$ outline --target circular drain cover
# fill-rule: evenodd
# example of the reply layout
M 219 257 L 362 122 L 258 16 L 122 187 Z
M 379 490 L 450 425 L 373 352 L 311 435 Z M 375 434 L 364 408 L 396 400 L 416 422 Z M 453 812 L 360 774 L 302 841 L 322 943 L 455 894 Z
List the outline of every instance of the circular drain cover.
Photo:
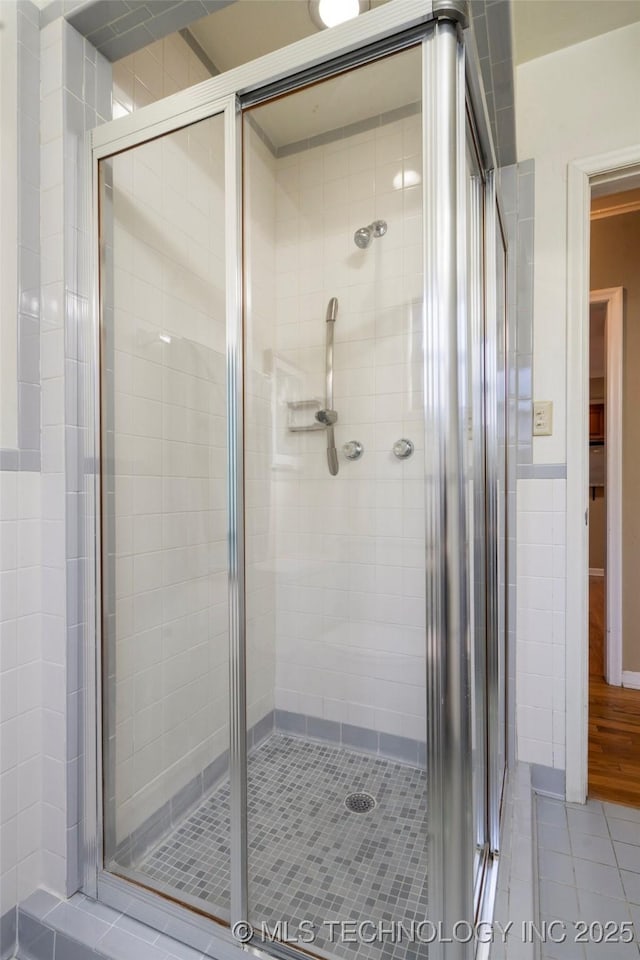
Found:
M 357 792 L 348 795 L 344 802 L 347 809 L 351 812 L 362 814 L 370 812 L 376 805 L 376 801 L 374 797 L 367 793 L 361 792 Z

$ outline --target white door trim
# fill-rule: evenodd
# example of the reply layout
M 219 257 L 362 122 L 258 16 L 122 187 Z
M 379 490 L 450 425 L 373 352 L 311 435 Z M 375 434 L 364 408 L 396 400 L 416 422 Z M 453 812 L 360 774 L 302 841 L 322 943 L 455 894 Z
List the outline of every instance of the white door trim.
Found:
M 624 299 L 622 287 L 594 291 L 590 292 L 590 304 L 606 303 L 605 337 L 606 351 L 606 404 L 605 408 L 606 436 L 606 614 L 605 662 L 607 683 L 618 686 L 622 685 L 622 411 L 623 389 L 623 319 Z
M 640 145 L 574 162 L 568 165 L 567 249 L 567 466 L 566 560 L 567 564 L 566 597 L 566 795 L 570 802 L 585 802 L 587 793 L 588 722 L 588 364 L 590 181 L 604 182 L 618 180 L 625 170 L 631 175 L 640 163 Z

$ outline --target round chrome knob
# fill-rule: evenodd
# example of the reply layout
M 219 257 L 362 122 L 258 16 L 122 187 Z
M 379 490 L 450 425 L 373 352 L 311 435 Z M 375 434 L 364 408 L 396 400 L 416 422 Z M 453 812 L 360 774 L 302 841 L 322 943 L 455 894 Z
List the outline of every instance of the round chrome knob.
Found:
M 347 460 L 358 460 L 363 455 L 364 449 L 363 445 L 359 441 L 354 440 L 343 443 L 342 450 Z
M 406 438 L 402 438 L 395 442 L 392 449 L 395 457 L 399 459 L 407 459 L 414 453 L 414 445 L 412 441 Z

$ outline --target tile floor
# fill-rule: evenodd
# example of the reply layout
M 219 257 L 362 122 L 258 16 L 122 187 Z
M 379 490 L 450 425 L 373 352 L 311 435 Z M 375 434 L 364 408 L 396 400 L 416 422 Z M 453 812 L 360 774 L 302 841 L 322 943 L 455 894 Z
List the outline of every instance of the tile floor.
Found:
M 423 770 L 389 760 L 297 738 L 275 735 L 251 753 L 248 771 L 249 862 L 251 918 L 254 923 L 288 920 L 290 936 L 294 936 L 302 919 L 315 923 L 314 949 L 355 960 L 415 960 L 420 945 L 401 943 L 332 943 L 326 920 L 385 921 L 422 919 L 427 911 L 427 857 L 426 778 Z M 137 869 L 143 875 L 227 910 L 229 903 L 229 783 L 225 783 L 141 861 Z M 349 813 L 343 804 L 347 793 L 364 790 L 376 797 L 377 806 L 368 814 Z
M 541 951 L 542 960 L 637 960 L 640 954 L 640 809 L 592 800 L 582 807 L 537 795 L 535 799 L 537 837 L 540 919 L 548 922 L 555 919 L 564 922 L 568 937 L 564 943 L 544 942 Z M 598 924 L 605 925 L 605 933 L 613 937 L 621 937 L 622 923 L 634 934 L 635 942 L 596 942 L 602 933 Z M 582 934 L 582 928 L 574 926 L 580 922 L 589 926 L 586 943 L 575 942 L 575 934 Z M 561 936 L 561 927 L 557 925 L 557 939 Z

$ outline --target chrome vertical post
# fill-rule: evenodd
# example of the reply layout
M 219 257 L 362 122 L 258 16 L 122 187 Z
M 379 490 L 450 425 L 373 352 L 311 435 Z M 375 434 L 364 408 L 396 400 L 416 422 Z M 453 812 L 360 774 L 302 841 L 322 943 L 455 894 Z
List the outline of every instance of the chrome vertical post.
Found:
M 241 123 L 238 103 L 236 98 L 225 110 L 225 219 L 227 366 L 227 493 L 228 527 L 230 732 L 230 780 L 231 924 L 247 917 L 247 793 L 245 599 L 243 426 L 244 420 L 242 283 L 241 226 Z
M 465 498 L 462 449 L 466 425 L 461 422 L 461 380 L 459 373 L 459 327 L 465 323 L 465 236 L 458 217 L 464 209 L 465 109 L 464 56 L 455 21 L 441 19 L 423 43 L 423 149 L 424 163 L 423 222 L 425 263 L 424 338 L 427 681 L 427 750 L 429 802 L 429 919 L 443 922 L 443 931 L 449 937 L 456 921 L 473 920 L 472 870 L 474 846 L 472 802 L 468 595 L 466 560 Z M 455 942 L 430 944 L 430 960 L 468 960 L 472 946 Z
M 498 563 L 498 489 L 497 474 L 499 457 L 497 411 L 498 404 L 497 387 L 497 353 L 498 349 L 497 326 L 499 319 L 497 313 L 497 262 L 496 251 L 498 223 L 497 219 L 495 171 L 490 171 L 487 176 L 485 198 L 486 302 L 485 387 L 486 445 L 486 507 L 487 529 L 486 546 L 487 568 L 487 688 L 488 708 L 489 840 L 492 851 L 497 851 L 499 835 L 499 808 L 502 784 L 502 778 L 499 766 L 499 748 L 500 724 L 504 721 L 500 716 L 499 673 L 500 644 L 504 644 L 504 638 L 498 635 L 498 604 L 499 600 Z

